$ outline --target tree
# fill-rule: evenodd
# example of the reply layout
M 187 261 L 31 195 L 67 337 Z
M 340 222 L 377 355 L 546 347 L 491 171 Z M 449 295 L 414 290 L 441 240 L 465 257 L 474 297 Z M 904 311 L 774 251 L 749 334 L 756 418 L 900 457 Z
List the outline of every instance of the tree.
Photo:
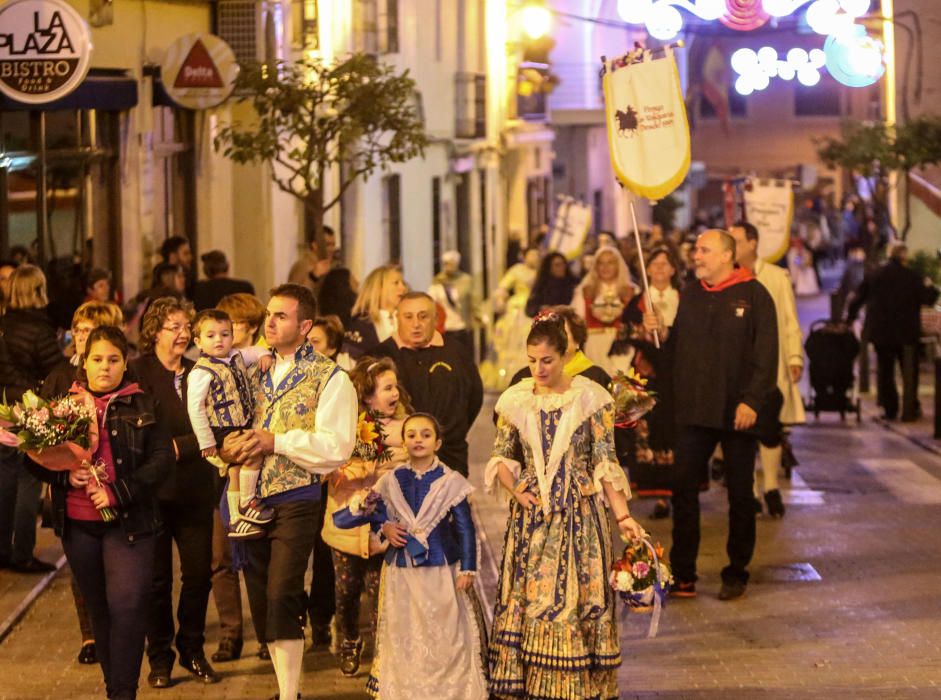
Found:
M 941 161 L 941 117 L 934 115 L 926 115 L 903 124 L 869 123 L 851 121 L 844 123 L 840 138 L 826 137 L 817 140 L 819 157 L 828 167 L 841 167 L 853 173 L 875 179 L 874 197 L 880 218 L 888 221 L 889 172 L 898 172 L 905 182 L 905 225 L 900 235 L 904 241 L 911 224 L 909 174 L 916 168 Z
M 269 163 L 272 180 L 280 189 L 302 201 L 322 255 L 324 214 L 341 202 L 342 196 L 353 183 L 395 163 L 402 163 L 422 154 L 429 141 L 417 107 L 415 84 L 406 71 L 398 75 L 393 68 L 366 54 L 353 54 L 332 64 L 306 57 L 295 62 L 243 65 L 236 83 L 236 93 L 253 106 L 256 119 L 248 124 L 237 122 L 223 126 L 214 140 L 215 149 L 239 164 Z M 336 165 L 340 175 L 337 189 L 326 199 L 325 182 Z

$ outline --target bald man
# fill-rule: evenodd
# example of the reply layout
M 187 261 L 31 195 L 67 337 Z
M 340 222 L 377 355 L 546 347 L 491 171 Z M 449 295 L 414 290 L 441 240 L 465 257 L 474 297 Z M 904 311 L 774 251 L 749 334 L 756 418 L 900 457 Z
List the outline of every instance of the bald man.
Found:
M 777 324 L 773 299 L 750 271 L 735 265 L 735 239 L 725 230 L 711 229 L 698 236 L 693 254 L 696 279 L 683 289 L 677 314 L 668 339 L 674 353 L 674 384 L 678 438 L 675 452 L 676 472 L 673 493 L 674 524 L 671 562 L 676 583 L 672 593 L 677 597 L 695 597 L 696 567 L 700 537 L 699 485 L 707 480 L 708 459 L 719 443 L 723 446 L 729 502 L 728 565 L 723 570 L 719 600 L 733 600 L 744 595 L 748 580 L 747 568 L 754 551 L 756 530 L 753 497 L 754 467 L 757 449 L 756 425 L 759 412 L 775 403 L 778 353 Z M 645 327 L 666 334 L 667 329 L 654 310 L 644 315 Z

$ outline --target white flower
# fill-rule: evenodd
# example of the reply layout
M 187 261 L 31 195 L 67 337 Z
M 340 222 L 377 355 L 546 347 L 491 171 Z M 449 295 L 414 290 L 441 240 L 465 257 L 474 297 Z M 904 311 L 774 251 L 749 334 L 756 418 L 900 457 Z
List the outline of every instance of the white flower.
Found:
M 24 406 L 28 409 L 35 409 L 39 407 L 41 401 L 39 397 L 31 390 L 27 390 L 22 397 L 22 402 Z
M 627 592 L 632 590 L 634 583 L 634 578 L 630 572 L 624 571 L 620 571 L 615 574 L 614 586 L 616 590 L 623 592 Z
M 361 494 L 355 494 L 351 499 L 349 503 L 349 509 L 352 515 L 357 516 L 362 514 L 363 510 L 363 503 L 364 499 Z
M 673 579 L 669 568 L 665 563 L 660 562 L 658 566 L 660 578 L 663 583 L 672 583 Z

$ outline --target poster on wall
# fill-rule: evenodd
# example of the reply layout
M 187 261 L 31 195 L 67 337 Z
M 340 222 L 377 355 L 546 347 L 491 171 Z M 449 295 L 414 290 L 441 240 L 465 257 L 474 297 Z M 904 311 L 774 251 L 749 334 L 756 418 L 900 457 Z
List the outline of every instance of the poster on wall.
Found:
M 175 102 L 184 107 L 195 110 L 206 109 L 217 106 L 227 99 L 232 92 L 239 70 L 234 52 L 223 39 L 209 33 L 195 33 L 180 37 L 169 46 L 161 66 L 161 76 L 165 90 Z
M 92 48 L 90 30 L 82 16 L 63 0 L 10 0 L 0 6 L 0 92 L 16 101 L 29 104 L 43 104 L 65 97 L 80 85 L 88 73 Z
M 581 253 L 586 238 L 590 230 L 592 222 L 592 212 L 590 206 L 571 197 L 565 196 L 560 196 L 555 218 L 547 243 L 547 250 L 560 252 L 570 261 L 577 259 Z
M 753 178 L 748 180 L 743 188 L 743 195 L 746 220 L 755 225 L 759 232 L 758 257 L 772 263 L 777 262 L 786 254 L 789 246 L 791 225 L 793 217 L 793 192 L 791 180 L 765 179 L 757 179 Z

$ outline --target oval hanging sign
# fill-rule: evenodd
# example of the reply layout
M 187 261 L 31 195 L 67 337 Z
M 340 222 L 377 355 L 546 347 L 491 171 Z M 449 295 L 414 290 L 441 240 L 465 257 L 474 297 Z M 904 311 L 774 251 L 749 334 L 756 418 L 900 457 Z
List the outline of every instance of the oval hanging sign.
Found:
M 205 33 L 184 35 L 174 41 L 169 47 L 161 67 L 161 76 L 164 88 L 173 100 L 182 106 L 192 109 L 207 109 L 222 103 L 232 92 L 239 69 L 234 53 L 227 43 L 217 36 Z
M 40 104 L 54 101 L 71 93 L 84 79 L 88 72 L 92 47 L 90 31 L 82 16 L 63 0 L 11 0 L 0 7 L 0 92 L 17 101 L 30 104 Z

